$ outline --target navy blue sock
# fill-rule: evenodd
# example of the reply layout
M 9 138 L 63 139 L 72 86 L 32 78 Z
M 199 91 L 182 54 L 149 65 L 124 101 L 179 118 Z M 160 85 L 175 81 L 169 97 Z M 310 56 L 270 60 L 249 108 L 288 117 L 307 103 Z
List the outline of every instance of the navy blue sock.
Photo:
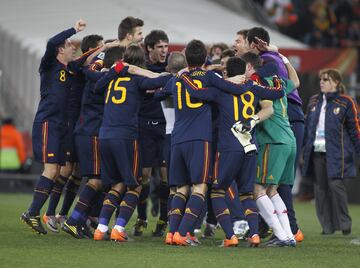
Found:
M 293 205 L 293 201 L 292 190 L 290 186 L 288 185 L 281 184 L 278 188 L 277 190 L 286 207 L 288 212 L 288 216 L 292 233 L 295 234 L 297 233 L 299 228 L 297 224 L 296 216 L 295 215 L 295 211 Z
M 176 193 L 172 199 L 171 208 L 171 209 L 169 213 L 169 224 L 170 222 L 169 231 L 170 233 L 174 233 L 177 231 L 183 216 L 187 199 L 184 195 L 180 193 Z
M 30 216 L 36 216 L 40 215 L 40 211 L 47 199 L 52 189 L 54 184 L 53 180 L 50 179 L 44 176 L 40 176 L 36 186 L 35 186 L 33 198 L 32 202 L 30 206 L 29 211 Z
M 259 215 L 257 206 L 255 201 L 250 197 L 248 198 L 242 199 L 241 201 L 244 207 L 245 211 L 245 216 L 249 226 L 249 232 L 250 230 L 249 236 L 251 237 L 255 234 L 259 234 Z
M 142 184 L 142 189 L 140 194 L 137 206 L 138 218 L 144 220 L 148 219 L 147 218 L 147 203 L 150 191 L 150 184 L 144 184 L 143 186 Z
M 232 220 L 232 222 L 241 220 L 245 220 L 244 209 L 238 197 L 238 190 L 237 186 L 235 182 L 233 182 L 229 188 L 227 190 L 225 194 L 225 198 L 227 206 L 229 209 Z
M 167 215 L 168 219 L 169 219 L 171 208 L 172 200 L 175 194 L 169 193 L 169 195 L 167 201 Z
M 80 194 L 79 199 L 70 217 L 67 222 L 68 224 L 72 225 L 76 225 L 82 223 L 83 223 L 83 219 L 87 218 L 87 216 L 89 212 L 95 198 L 98 193 L 96 189 L 91 183 L 87 183 L 84 188 Z
M 225 191 L 222 189 L 212 189 L 211 196 L 212 204 L 214 212 L 214 213 L 224 232 L 227 239 L 230 239 L 234 234 L 233 227 L 231 219 L 230 212 L 227 206 L 225 199 Z
M 108 225 L 113 213 L 115 209 L 119 209 L 119 207 L 121 199 L 121 194 L 115 190 L 111 189 L 106 196 L 103 203 L 99 218 L 99 224 Z
M 63 189 L 68 179 L 68 178 L 61 175 L 59 175 L 54 185 L 50 195 L 48 208 L 46 214 L 48 216 L 55 216 L 56 208 L 59 202 L 61 195 Z
M 181 236 L 185 236 L 187 233 L 193 230 L 195 223 L 198 217 L 200 216 L 203 205 L 205 201 L 205 197 L 201 194 L 197 193 L 192 193 L 187 204 L 183 218 L 179 226 L 178 231 L 179 232 Z
M 106 193 L 101 191 L 102 192 L 99 192 L 95 198 L 89 214 L 89 216 L 94 217 L 99 217 L 101 209 L 103 205 L 104 200 L 106 195 Z
M 120 204 L 119 213 L 119 214 L 116 220 L 116 225 L 118 225 L 124 227 L 126 226 L 134 211 L 138 202 L 139 197 L 139 193 L 133 190 L 128 190 L 125 194 L 123 199 Z
M 81 178 L 77 177 L 76 177 L 72 175 L 69 179 L 65 187 L 64 198 L 61 210 L 59 214 L 62 215 L 67 215 L 74 201 L 81 183 Z
M 211 202 L 210 191 L 211 191 L 210 189 L 207 199 L 207 216 L 206 221 L 209 225 L 210 224 L 216 225 L 217 224 L 217 220 L 213 210 L 212 201 Z
M 165 222 L 167 222 L 168 214 L 168 202 L 169 192 L 169 188 L 166 182 L 160 182 L 159 189 L 160 208 L 160 214 L 159 219 Z

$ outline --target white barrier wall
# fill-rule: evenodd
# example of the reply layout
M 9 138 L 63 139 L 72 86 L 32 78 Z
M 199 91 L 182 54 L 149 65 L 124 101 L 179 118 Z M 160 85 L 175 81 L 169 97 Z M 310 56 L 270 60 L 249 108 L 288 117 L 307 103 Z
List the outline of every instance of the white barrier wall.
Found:
M 21 130 L 31 131 L 32 123 L 37 107 L 39 99 L 39 87 L 40 81 L 38 73 L 38 68 L 40 60 L 40 57 L 33 52 L 27 47 L 23 46 L 21 41 L 17 39 L 1 28 L 0 29 L 0 68 L 2 72 L 0 87 L 0 111 L 3 116 L 10 116 L 14 118 L 17 125 Z

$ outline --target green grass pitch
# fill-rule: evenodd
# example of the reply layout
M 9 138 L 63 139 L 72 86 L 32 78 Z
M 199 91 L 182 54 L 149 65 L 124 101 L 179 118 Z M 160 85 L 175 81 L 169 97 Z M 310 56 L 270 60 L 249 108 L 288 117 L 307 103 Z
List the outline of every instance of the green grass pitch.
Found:
M 19 219 L 21 213 L 26 210 L 31 200 L 31 195 L 19 194 L 0 194 L 0 267 L 130 267 L 134 268 L 141 267 L 215 267 L 219 268 L 232 267 L 300 267 L 304 268 L 315 267 L 360 267 L 360 246 L 349 243 L 352 239 L 360 237 L 360 206 L 350 205 L 350 213 L 353 218 L 353 228 L 351 236 L 343 236 L 339 231 L 335 235 L 327 236 L 320 235 L 321 230 L 316 218 L 314 205 L 310 203 L 296 203 L 296 210 L 299 223 L 305 235 L 305 240 L 295 248 L 247 248 L 245 242 L 241 242 L 238 248 L 217 248 L 223 236 L 222 230 L 217 230 L 216 238 L 202 241 L 202 245 L 188 248 L 171 246 L 164 246 L 162 238 L 151 238 L 151 232 L 155 224 L 155 219 L 151 218 L 149 222 L 149 226 L 144 236 L 130 243 L 100 242 L 89 240 L 77 240 L 62 232 L 58 234 L 50 233 L 44 236 L 39 236 L 28 229 Z M 129 233 L 133 224 L 133 217 L 127 228 Z

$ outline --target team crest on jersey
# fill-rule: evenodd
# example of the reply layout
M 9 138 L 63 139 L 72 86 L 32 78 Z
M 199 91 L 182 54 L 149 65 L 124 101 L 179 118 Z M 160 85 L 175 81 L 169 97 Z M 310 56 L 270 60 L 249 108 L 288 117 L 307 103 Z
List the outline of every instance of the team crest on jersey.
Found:
M 340 111 L 340 107 L 336 107 L 335 109 L 334 107 L 333 113 L 336 115 L 338 115 Z
M 105 54 L 106 53 L 102 52 L 98 54 L 97 58 L 103 60 L 104 60 Z
M 315 112 L 316 108 L 315 106 L 311 108 L 311 112 Z

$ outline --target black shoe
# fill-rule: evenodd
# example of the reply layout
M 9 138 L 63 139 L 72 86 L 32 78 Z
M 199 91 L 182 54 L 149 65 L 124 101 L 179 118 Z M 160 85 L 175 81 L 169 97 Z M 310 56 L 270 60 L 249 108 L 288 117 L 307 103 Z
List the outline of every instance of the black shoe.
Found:
M 28 212 L 24 212 L 19 219 L 28 225 L 33 230 L 37 233 L 40 234 L 47 234 L 47 232 L 42 225 L 40 218 L 40 216 L 30 216 Z
M 206 228 L 205 226 L 204 232 L 202 236 L 202 238 L 211 238 L 215 236 L 216 225 L 212 224 L 206 223 Z
M 351 228 L 344 230 L 342 230 L 342 234 L 345 235 L 350 235 L 351 233 Z
M 82 234 L 84 238 L 93 239 L 93 237 L 94 237 L 92 232 L 89 227 L 85 224 L 83 225 L 82 225 L 80 229 Z
M 80 227 L 73 225 L 68 224 L 66 220 L 63 225 L 62 230 L 65 232 L 69 234 L 75 238 L 80 239 L 84 238 Z
M 335 231 L 333 231 L 327 232 L 323 231 L 322 230 L 321 235 L 331 235 L 335 233 Z
M 296 245 L 296 241 L 293 239 L 283 240 L 279 240 L 275 235 L 274 238 L 271 239 L 262 245 L 265 247 L 295 247 Z
M 152 236 L 155 237 L 163 237 L 165 233 L 167 227 L 167 223 L 161 220 L 157 220 L 159 221 L 157 222 L 155 230 L 152 232 Z
M 138 218 L 133 228 L 133 235 L 136 236 L 142 236 L 144 229 L 148 228 L 147 227 L 147 221 L 142 219 L 140 219 Z

